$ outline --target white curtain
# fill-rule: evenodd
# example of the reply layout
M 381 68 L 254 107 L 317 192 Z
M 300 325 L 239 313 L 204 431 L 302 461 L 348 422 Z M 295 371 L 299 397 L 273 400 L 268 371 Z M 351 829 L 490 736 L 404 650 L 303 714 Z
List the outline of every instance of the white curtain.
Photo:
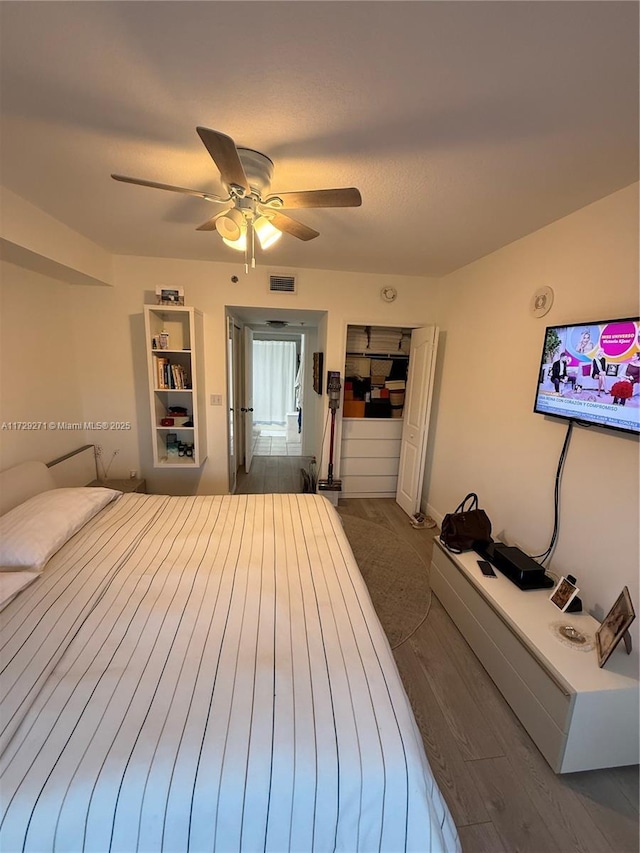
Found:
M 294 387 L 296 374 L 296 345 L 294 341 L 254 340 L 253 347 L 253 421 L 259 423 L 284 425 L 286 421 L 286 414 L 296 412 Z

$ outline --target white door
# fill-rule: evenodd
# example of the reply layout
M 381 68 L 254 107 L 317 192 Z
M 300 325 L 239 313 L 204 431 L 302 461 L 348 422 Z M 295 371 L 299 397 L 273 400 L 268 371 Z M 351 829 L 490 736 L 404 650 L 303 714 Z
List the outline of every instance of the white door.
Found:
M 411 517 L 419 511 L 424 472 L 427 439 L 434 378 L 438 336 L 437 327 L 424 327 L 412 330 L 406 400 L 403 413 L 403 426 L 396 498 L 397 503 Z
M 253 330 L 245 326 L 244 331 L 244 404 L 241 410 L 244 416 L 245 450 L 245 472 L 249 473 L 252 460 L 253 438 Z

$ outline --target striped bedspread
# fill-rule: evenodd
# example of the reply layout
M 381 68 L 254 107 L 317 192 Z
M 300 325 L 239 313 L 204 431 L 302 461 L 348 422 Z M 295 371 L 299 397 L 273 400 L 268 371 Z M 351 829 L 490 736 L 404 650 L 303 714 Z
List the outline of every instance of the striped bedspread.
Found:
M 227 851 L 420 851 L 459 850 L 456 830 L 429 768 L 418 731 L 389 648 L 333 506 L 317 495 L 174 497 L 126 494 L 100 512 L 49 561 L 42 576 L 0 613 L 0 792 L 2 801 L 1 851 Z

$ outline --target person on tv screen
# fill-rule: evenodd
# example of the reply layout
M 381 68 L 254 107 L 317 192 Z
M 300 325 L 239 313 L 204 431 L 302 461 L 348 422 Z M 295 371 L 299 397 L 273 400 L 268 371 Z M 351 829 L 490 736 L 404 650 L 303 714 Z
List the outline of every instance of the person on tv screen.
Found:
M 556 394 L 560 393 L 560 383 L 563 383 L 567 381 L 567 352 L 561 352 L 558 358 L 552 363 L 551 372 L 551 380 L 554 386 Z
M 640 381 L 640 351 L 633 356 L 633 357 L 627 366 L 625 373 L 625 375 L 632 383 L 634 385 Z
M 605 389 L 606 361 L 603 350 L 600 348 L 597 353 L 596 357 L 592 361 L 592 366 L 591 377 L 596 379 L 599 397 Z
M 591 340 L 590 329 L 584 329 L 581 334 L 579 341 L 576 347 L 576 352 L 582 354 L 587 353 L 594 349 L 595 343 Z

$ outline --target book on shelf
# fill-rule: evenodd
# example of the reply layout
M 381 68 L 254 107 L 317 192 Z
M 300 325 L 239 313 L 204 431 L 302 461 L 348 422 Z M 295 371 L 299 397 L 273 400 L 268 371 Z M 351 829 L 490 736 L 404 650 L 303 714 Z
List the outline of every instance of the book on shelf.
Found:
M 174 364 L 175 365 L 171 365 L 171 369 L 173 384 L 173 388 L 180 390 L 186 390 L 186 373 L 183 366 Z
M 156 359 L 156 376 L 157 388 L 160 390 L 184 390 L 188 389 L 188 384 L 187 373 L 184 367 L 178 364 L 172 364 L 168 358 L 161 357 Z
M 166 380 L 166 368 L 169 362 L 167 358 L 161 357 L 163 358 L 157 358 L 155 362 L 156 368 L 156 381 L 158 389 L 164 389 L 168 388 Z

